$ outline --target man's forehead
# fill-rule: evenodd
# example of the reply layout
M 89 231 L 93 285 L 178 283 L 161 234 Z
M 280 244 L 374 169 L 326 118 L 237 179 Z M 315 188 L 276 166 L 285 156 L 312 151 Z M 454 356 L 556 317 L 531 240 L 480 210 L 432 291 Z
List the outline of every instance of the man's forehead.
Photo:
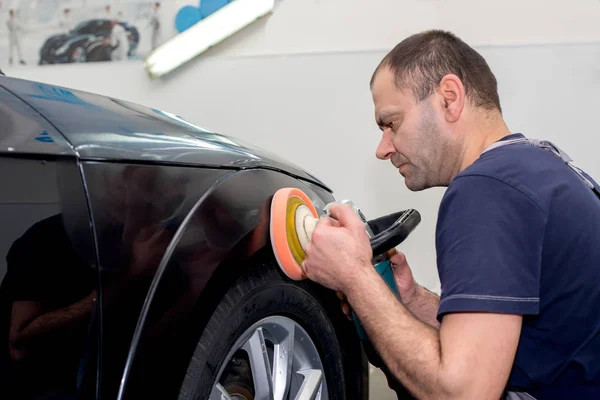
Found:
M 399 106 L 407 106 L 411 101 L 412 95 L 409 91 L 401 89 L 397 87 L 394 74 L 388 69 L 386 68 L 379 71 L 374 78 L 372 88 L 372 94 L 373 100 L 376 105 L 381 104 L 382 106 L 386 104 L 396 104 Z
M 410 106 L 410 99 L 400 91 L 394 89 L 389 91 L 383 91 L 375 92 L 374 90 L 373 96 L 374 110 L 377 118 L 384 118 L 394 114 L 404 113 Z
M 387 92 L 395 88 L 395 77 L 391 70 L 387 67 L 381 67 L 376 73 L 373 79 L 372 90 L 374 94 L 381 92 Z

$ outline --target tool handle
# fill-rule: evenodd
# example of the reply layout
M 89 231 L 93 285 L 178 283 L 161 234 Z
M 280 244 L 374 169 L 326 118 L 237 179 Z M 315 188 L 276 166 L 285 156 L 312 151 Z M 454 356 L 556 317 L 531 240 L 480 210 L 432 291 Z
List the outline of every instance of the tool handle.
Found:
M 421 219 L 419 212 L 413 209 L 408 209 L 410 210 L 403 211 L 399 217 L 388 227 L 384 229 L 373 237 L 370 242 L 373 253 L 373 257 L 376 258 L 402 243 L 416 227 L 420 223 Z M 398 214 L 392 214 L 390 215 L 371 222 L 374 225 L 380 224 L 391 217 L 394 217 Z
M 417 210 L 410 209 L 385 216 L 368 222 L 372 231 L 378 233 L 370 239 L 373 256 L 373 264 L 377 272 L 395 295 L 401 302 L 401 297 L 397 288 L 390 259 L 387 254 L 389 250 L 397 246 L 405 240 L 421 221 L 421 217 Z M 365 330 L 357 316 L 353 310 L 352 314 L 359 338 L 363 341 L 368 341 L 369 339 Z
M 399 299 L 401 300 L 399 292 L 396 285 L 390 260 L 387 259 L 382 262 L 374 266 L 377 272 L 395 295 Z M 352 314 L 355 326 L 360 339 L 364 341 L 368 340 L 368 336 L 356 314 L 352 310 Z

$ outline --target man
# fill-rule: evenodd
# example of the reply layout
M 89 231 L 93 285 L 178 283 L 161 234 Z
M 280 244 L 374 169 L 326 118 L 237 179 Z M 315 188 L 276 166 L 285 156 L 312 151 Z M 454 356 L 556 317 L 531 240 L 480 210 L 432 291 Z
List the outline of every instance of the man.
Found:
M 22 29 L 17 20 L 14 9 L 9 9 L 9 18 L 7 22 L 9 45 L 9 64 L 12 65 L 13 61 L 14 51 L 16 50 L 17 55 L 19 59 L 20 64 L 24 65 L 26 64 L 22 56 L 20 44 L 20 34 L 22 33 Z
M 129 40 L 126 31 L 123 26 L 119 24 L 117 20 L 112 20 L 111 24 L 112 28 L 110 37 L 109 42 L 112 47 L 111 60 L 114 61 L 122 61 L 128 59 L 129 45 Z
M 72 23 L 70 15 L 70 10 L 71 9 L 67 8 L 63 10 L 63 15 L 60 21 L 59 22 L 59 26 L 64 33 L 67 33 L 71 31 L 72 27 Z
M 152 13 L 150 18 L 151 38 L 151 51 L 158 47 L 160 31 L 160 14 L 159 16 L 160 2 L 154 2 Z
M 343 294 L 361 321 L 391 376 L 418 398 L 436 399 L 563 398 L 600 398 L 600 200 L 583 179 L 553 152 L 526 143 L 498 146 L 525 135 L 511 133 L 503 120 L 496 80 L 485 60 L 474 50 L 451 33 L 430 30 L 410 37 L 398 44 L 383 60 L 373 75 L 371 86 L 377 122 L 383 133 L 376 157 L 393 162 L 412 192 L 438 186 L 448 187 L 439 210 L 436 232 L 437 265 L 441 284 L 441 298 L 416 284 L 403 253 L 392 256 L 395 276 L 403 302 L 399 302 L 372 267 L 370 246 L 363 225 L 347 206 L 332 207 L 332 218 L 322 218 L 315 229 L 303 268 L 309 278 Z

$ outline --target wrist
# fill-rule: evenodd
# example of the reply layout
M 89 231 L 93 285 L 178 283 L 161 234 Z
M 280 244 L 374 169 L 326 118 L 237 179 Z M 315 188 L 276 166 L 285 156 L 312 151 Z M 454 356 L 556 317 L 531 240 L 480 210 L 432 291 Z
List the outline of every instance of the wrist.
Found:
M 409 307 L 413 305 L 418 303 L 420 299 L 424 297 L 424 289 L 422 286 L 415 282 L 414 290 L 410 292 L 408 296 L 406 296 L 406 299 L 402 297 L 402 301 L 406 307 Z
M 363 297 L 373 289 L 378 284 L 385 284 L 377 273 L 377 272 L 370 263 L 366 264 L 366 263 L 354 269 L 355 273 L 348 277 L 345 287 L 342 291 L 346 296 L 351 304 Z

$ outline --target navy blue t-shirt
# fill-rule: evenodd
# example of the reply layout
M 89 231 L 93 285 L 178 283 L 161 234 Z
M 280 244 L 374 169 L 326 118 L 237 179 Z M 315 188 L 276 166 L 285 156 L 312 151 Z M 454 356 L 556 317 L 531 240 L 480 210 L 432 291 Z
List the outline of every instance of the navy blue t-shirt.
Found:
M 590 398 L 592 391 L 600 399 L 600 199 L 561 159 L 549 151 L 527 144 L 512 144 L 489 150 L 456 177 L 448 187 L 439 210 L 436 243 L 441 290 L 438 320 L 442 320 L 444 314 L 455 312 L 487 312 L 520 314 L 524 316 L 522 331 L 514 365 L 509 381 L 510 390 L 527 391 L 538 399 L 563 398 Z M 524 136 L 516 133 L 501 140 Z

